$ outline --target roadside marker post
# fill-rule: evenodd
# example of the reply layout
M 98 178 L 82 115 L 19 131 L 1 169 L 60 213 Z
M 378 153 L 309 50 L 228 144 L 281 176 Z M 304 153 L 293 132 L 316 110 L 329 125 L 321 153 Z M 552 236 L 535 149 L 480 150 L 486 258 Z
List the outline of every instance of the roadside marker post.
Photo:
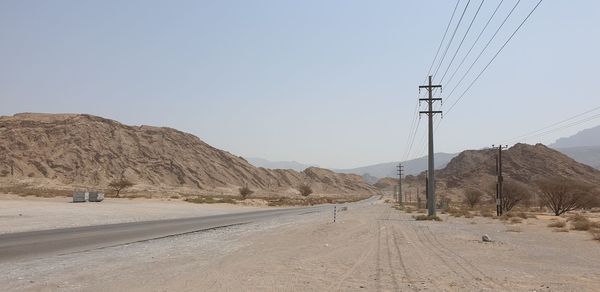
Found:
M 336 218 L 337 208 L 336 209 L 337 205 L 334 205 L 333 220 L 334 224 L 336 222 Z

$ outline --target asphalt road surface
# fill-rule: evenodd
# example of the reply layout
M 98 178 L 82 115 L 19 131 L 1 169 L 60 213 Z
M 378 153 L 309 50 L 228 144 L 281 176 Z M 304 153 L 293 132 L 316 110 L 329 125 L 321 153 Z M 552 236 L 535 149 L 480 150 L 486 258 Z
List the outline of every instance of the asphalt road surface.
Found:
M 267 220 L 282 216 L 295 216 L 318 212 L 333 212 L 333 204 L 308 207 L 278 209 L 188 218 L 148 221 L 79 227 L 6 234 L 0 235 L 0 262 L 11 260 L 27 258 L 37 258 L 50 255 L 57 255 L 80 252 L 96 249 L 116 246 L 130 243 L 162 238 L 235 225 L 251 223 L 263 220 Z M 344 205 L 359 206 L 363 204 L 371 204 L 377 198 L 373 197 L 362 201 Z

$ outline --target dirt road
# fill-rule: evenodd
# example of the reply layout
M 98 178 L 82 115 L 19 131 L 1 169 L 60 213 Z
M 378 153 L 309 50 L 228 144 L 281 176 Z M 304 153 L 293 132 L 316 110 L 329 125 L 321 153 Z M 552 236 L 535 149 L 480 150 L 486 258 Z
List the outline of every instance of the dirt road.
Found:
M 337 223 L 331 223 L 331 214 L 312 213 L 293 218 L 289 217 L 254 224 L 79 253 L 0 265 L 0 285 L 9 290 L 42 291 L 321 291 L 598 291 L 600 287 L 600 246 L 585 232 L 558 233 L 545 226 L 548 221 L 530 218 L 517 226 L 509 226 L 497 220 L 486 218 L 463 219 L 443 216 L 444 222 L 423 222 L 412 219 L 412 214 L 400 213 L 381 201 L 373 205 L 353 208 L 339 214 Z M 490 235 L 495 242 L 485 243 L 480 241 L 483 233 Z

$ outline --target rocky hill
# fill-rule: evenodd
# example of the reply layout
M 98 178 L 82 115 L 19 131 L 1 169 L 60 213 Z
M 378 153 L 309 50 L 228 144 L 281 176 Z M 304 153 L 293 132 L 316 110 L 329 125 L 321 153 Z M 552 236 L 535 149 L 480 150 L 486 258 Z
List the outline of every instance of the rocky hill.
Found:
M 124 177 L 135 183 L 134 191 L 164 194 L 172 192 L 179 193 L 235 193 L 238 187 L 246 185 L 267 195 L 282 195 L 294 193 L 294 188 L 302 183 L 310 184 L 316 193 L 327 194 L 369 194 L 375 190 L 358 175 L 338 174 L 331 171 L 312 167 L 300 172 L 289 170 L 273 170 L 254 167 L 242 158 L 212 147 L 193 135 L 169 128 L 146 126 L 128 126 L 109 119 L 83 114 L 27 114 L 0 117 L 0 188 L 9 189 L 19 186 L 29 189 L 68 190 L 75 188 L 106 188 L 109 182 L 117 178 Z
M 558 176 L 565 177 L 600 187 L 600 171 L 587 165 L 578 162 L 556 150 L 547 147 L 541 144 L 534 145 L 522 144 L 518 144 L 503 152 L 503 174 L 506 181 L 513 180 L 524 183 L 534 189 L 536 181 L 542 178 Z M 464 151 L 450 161 L 444 169 L 436 171 L 436 186 L 440 193 L 458 194 L 467 188 L 474 188 L 489 192 L 493 190 L 493 186 L 496 181 L 496 160 L 497 150 L 490 149 L 470 150 Z M 422 173 L 418 176 L 411 176 L 407 178 L 413 187 L 421 185 L 421 194 L 424 187 L 425 173 Z

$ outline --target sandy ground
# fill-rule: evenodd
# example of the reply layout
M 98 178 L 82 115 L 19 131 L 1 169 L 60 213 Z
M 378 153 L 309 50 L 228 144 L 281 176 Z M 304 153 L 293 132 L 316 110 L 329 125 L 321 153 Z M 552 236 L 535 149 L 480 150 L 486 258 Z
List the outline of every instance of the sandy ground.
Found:
M 85 252 L 17 262 L 0 263 L 0 287 L 7 291 L 481 291 L 600 291 L 600 243 L 591 240 L 587 232 L 554 232 L 546 226 L 549 220 L 529 219 L 520 224 L 510 225 L 488 218 L 450 218 L 443 216 L 444 222 L 430 222 L 416 221 L 408 214 L 397 211 L 381 201 L 371 206 L 351 208 L 339 214 L 337 223 L 331 223 L 331 214 L 313 213 L 297 216 L 282 217 L 276 220 Z M 485 232 L 495 241 L 486 244 L 479 240 Z
M 145 199 L 141 198 L 131 199 L 122 199 L 108 198 L 98 203 L 71 203 L 71 198 L 59 197 L 49 198 L 23 197 L 1 194 L 0 199 L 0 234 L 38 230 L 117 223 L 178 218 L 212 215 L 257 210 L 262 208 L 227 204 L 195 204 L 177 200 Z

